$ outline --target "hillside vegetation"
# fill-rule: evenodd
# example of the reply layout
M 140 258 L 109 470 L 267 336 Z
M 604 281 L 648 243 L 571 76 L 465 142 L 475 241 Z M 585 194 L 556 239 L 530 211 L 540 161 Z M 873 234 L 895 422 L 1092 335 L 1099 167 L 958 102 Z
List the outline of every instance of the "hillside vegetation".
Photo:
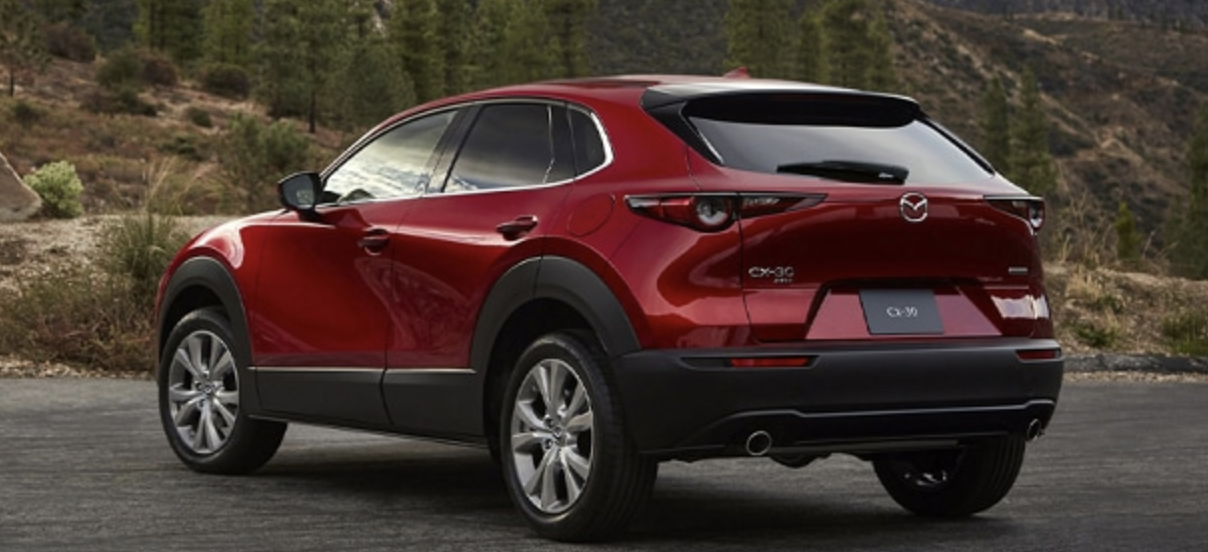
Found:
M 1195 345 L 1208 340 L 1208 284 L 1165 278 L 1169 262 L 1164 251 L 1168 216 L 1188 195 L 1187 149 L 1195 112 L 1208 96 L 1208 33 L 1195 26 L 1160 25 L 1141 13 L 1142 5 L 1190 5 L 1189 22 L 1207 3 L 1120 1 L 1025 2 L 1011 14 L 950 9 L 925 0 L 867 0 L 883 11 L 893 38 L 892 55 L 900 92 L 915 96 L 932 115 L 973 144 L 979 144 L 978 116 L 984 90 L 997 77 L 1017 101 L 1025 70 L 1036 73 L 1050 130 L 1049 141 L 1060 175 L 1060 188 L 1049 197 L 1050 219 L 1044 233 L 1052 303 L 1062 341 L 1069 350 L 1208 354 Z M 237 198 L 249 188 L 271 191 L 272 181 L 231 183 L 220 160 L 230 129 L 246 117 L 266 122 L 272 112 L 255 94 L 232 98 L 206 93 L 197 66 L 178 66 L 179 81 L 143 87 L 136 95 L 155 115 L 101 114 L 85 108 L 98 91 L 97 68 L 120 53 L 110 50 L 93 62 L 53 59 L 42 73 L 17 82 L 15 97 L 0 96 L 0 149 L 22 175 L 59 159 L 72 162 L 85 185 L 83 204 L 90 216 L 130 212 L 158 202 L 179 215 L 242 214 L 250 203 Z M 587 18 L 586 61 L 595 74 L 652 73 L 720 74 L 728 69 L 724 22 L 728 0 L 599 0 Z M 319 117 L 313 134 L 302 112 L 282 120 L 310 144 L 307 162 L 287 170 L 319 169 L 368 127 L 335 117 Z M 1135 214 L 1142 237 L 1143 261 L 1126 267 L 1116 262 L 1113 220 L 1121 201 Z M 130 39 L 131 0 L 122 0 L 101 11 L 119 23 L 88 22 L 98 28 L 97 44 L 103 52 Z M 44 256 L 17 237 L 0 243 L 0 273 L 20 274 L 6 267 L 57 256 L 53 250 Z M 480 83 L 487 70 L 471 65 L 465 77 Z M 818 0 L 797 0 L 791 18 Z M 1098 12 L 1102 6 L 1126 6 L 1127 11 Z M 113 28 L 128 25 L 125 38 Z M 394 2 L 375 2 L 378 11 Z

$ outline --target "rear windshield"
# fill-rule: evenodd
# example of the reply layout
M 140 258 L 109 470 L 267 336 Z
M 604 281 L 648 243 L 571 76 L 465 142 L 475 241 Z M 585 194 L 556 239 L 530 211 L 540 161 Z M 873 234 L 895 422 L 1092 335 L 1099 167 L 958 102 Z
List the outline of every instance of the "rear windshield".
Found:
M 776 95 L 772 96 L 715 97 L 689 102 L 683 113 L 722 164 L 728 167 L 755 172 L 790 174 L 847 181 L 937 184 L 967 183 L 992 177 L 992 170 L 936 124 L 926 119 L 913 103 L 892 98 L 845 96 Z

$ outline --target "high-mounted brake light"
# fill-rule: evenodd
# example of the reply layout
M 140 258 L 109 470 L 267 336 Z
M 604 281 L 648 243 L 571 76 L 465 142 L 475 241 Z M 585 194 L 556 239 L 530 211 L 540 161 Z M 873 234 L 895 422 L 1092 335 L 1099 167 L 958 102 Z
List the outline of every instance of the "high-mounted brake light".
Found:
M 641 196 L 628 196 L 625 201 L 632 211 L 641 215 L 707 232 L 723 231 L 738 220 L 786 212 L 809 207 L 820 203 L 826 196 L 821 194 L 716 194 L 702 193 Z
M 1018 197 L 986 197 L 987 201 L 996 208 L 1021 218 L 1028 222 L 1033 231 L 1039 231 L 1045 222 L 1045 204 L 1043 199 L 1031 196 L 1020 196 Z

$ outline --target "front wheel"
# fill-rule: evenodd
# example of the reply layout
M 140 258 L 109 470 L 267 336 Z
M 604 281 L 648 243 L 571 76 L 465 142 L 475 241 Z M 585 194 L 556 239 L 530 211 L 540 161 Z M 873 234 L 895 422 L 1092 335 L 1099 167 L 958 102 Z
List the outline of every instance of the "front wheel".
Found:
M 247 358 L 237 350 L 237 341 L 228 321 L 222 313 L 213 309 L 201 309 L 182 318 L 169 335 L 158 370 L 158 401 L 163 429 L 174 452 L 187 467 L 200 472 L 230 474 L 247 473 L 259 468 L 271 458 L 281 443 L 287 424 L 248 418 L 240 406 L 242 394 L 240 359 Z
M 581 334 L 555 333 L 543 336 L 530 345 L 517 362 L 506 391 L 500 426 L 500 443 L 505 481 L 512 499 L 523 516 L 541 536 L 562 541 L 587 541 L 603 539 L 621 530 L 646 501 L 657 475 L 657 462 L 637 454 L 626 433 L 618 398 L 602 368 L 607 362 L 590 336 Z
M 890 496 L 902 507 L 919 515 L 935 517 L 964 517 L 986 510 L 1001 501 L 1011 489 L 1020 470 L 1024 456 L 1025 442 L 1023 437 L 1009 436 L 982 440 L 960 449 L 887 454 L 872 460 L 879 480 Z

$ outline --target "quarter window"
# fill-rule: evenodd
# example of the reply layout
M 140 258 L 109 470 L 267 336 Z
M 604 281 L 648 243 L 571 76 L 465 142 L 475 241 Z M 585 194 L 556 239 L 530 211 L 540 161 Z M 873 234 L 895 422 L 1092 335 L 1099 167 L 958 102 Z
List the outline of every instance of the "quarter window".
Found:
M 329 175 L 324 190 L 323 203 L 346 203 L 362 201 L 416 197 L 422 194 L 430 178 L 430 163 L 433 152 L 455 115 L 455 111 L 446 111 L 406 122 L 379 135 L 355 153 Z

